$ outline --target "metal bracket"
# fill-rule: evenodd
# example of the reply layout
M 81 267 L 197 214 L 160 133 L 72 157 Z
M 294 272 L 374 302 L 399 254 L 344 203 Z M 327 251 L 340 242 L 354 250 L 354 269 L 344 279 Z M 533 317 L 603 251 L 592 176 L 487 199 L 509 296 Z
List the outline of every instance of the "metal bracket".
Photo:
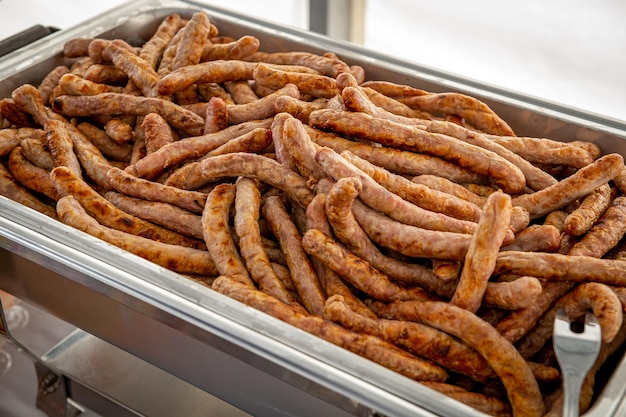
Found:
M 36 407 L 42 411 L 50 417 L 76 417 L 85 410 L 70 400 L 68 380 L 61 374 L 53 370 L 37 355 L 24 345 L 11 334 L 2 304 L 2 300 L 0 298 L 0 333 L 5 337 L 22 353 L 29 357 L 34 363 L 38 383 L 36 403 Z
M 36 361 L 35 366 L 38 384 L 36 403 L 36 407 L 45 413 L 48 417 L 75 417 L 86 411 L 71 400 L 69 393 L 69 382 L 66 377 L 60 375 L 54 372 L 49 369 L 39 361 Z

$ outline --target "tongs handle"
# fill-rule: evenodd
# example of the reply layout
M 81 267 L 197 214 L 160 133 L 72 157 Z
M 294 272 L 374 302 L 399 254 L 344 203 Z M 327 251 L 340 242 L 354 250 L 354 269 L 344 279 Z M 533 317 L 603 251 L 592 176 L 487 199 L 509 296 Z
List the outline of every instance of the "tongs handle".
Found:
M 580 374 L 579 372 L 573 372 L 569 371 L 563 375 L 564 383 L 564 400 L 563 417 L 579 417 L 579 410 L 580 394 L 583 381 L 585 376 Z
M 563 334 L 559 335 L 555 333 L 555 337 L 559 345 L 555 345 L 555 352 L 561 366 L 564 394 L 564 400 L 563 417 L 579 417 L 580 394 L 582 386 L 587 374 L 590 370 L 598 355 L 600 348 L 601 333 L 600 326 L 596 317 L 588 311 L 585 315 L 585 331 L 577 336 L 572 333 L 569 337 Z M 566 313 L 561 308 L 557 312 L 557 320 L 569 323 Z M 555 320 L 555 327 L 557 323 Z

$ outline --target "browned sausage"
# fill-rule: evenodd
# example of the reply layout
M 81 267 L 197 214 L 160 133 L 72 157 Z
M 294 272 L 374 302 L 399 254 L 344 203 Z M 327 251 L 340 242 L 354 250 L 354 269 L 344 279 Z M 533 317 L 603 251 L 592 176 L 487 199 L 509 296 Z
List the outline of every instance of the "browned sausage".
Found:
M 406 200 L 425 209 L 435 212 L 444 214 L 461 220 L 478 221 L 481 215 L 481 209 L 472 203 L 454 196 L 441 192 L 411 181 L 404 177 L 387 171 L 383 168 L 370 163 L 354 154 L 349 151 L 345 151 L 340 154 L 350 162 L 386 188 Z
M 348 86 L 342 89 L 341 94 L 344 103 L 347 109 L 352 111 L 365 113 L 377 118 L 386 119 L 395 122 L 413 126 L 417 126 L 421 128 L 425 127 L 427 121 L 420 118 L 408 117 L 390 112 L 385 109 L 374 104 L 363 90 L 357 86 Z M 340 75 L 337 80 L 338 85 L 341 81 L 340 77 L 345 78 L 346 76 L 353 77 L 348 73 Z
M 164 51 L 174 36 L 182 26 L 184 22 L 180 15 L 176 13 L 174 13 L 165 17 L 161 22 L 156 30 L 150 38 L 141 48 L 138 55 L 142 59 L 147 62 L 151 68 L 156 69 L 159 61 Z
M 67 116 L 85 116 L 99 114 L 119 115 L 120 114 L 145 115 L 152 112 L 156 112 L 166 119 L 173 127 L 188 135 L 195 136 L 201 135 L 204 127 L 204 121 L 202 117 L 170 101 L 152 97 L 142 97 L 129 94 L 103 93 L 92 96 L 61 96 L 56 98 L 53 103 L 54 110 Z
M 426 124 L 425 129 L 431 132 L 445 134 L 457 138 L 466 142 L 492 151 L 509 161 L 519 168 L 526 178 L 526 183 L 529 188 L 533 190 L 540 190 L 556 183 L 556 179 L 546 172 L 535 166 L 522 157 L 490 139 L 485 135 L 479 132 L 476 132 L 454 123 L 446 121 L 431 121 Z
M 203 244 L 194 239 L 188 238 L 180 234 L 156 225 L 131 215 L 117 208 L 85 182 L 79 178 L 70 170 L 66 167 L 57 167 L 51 171 L 50 176 L 57 189 L 61 195 L 73 195 L 91 216 L 106 226 L 151 239 L 167 243 L 196 248 L 203 248 Z
M 379 184 L 371 177 L 362 171 L 331 149 L 327 148 L 320 148 L 316 155 L 316 160 L 328 174 L 336 180 L 347 177 L 358 177 L 362 183 L 363 191 L 360 197 L 367 205 L 401 222 L 426 229 L 459 233 L 473 233 L 476 228 L 476 223 L 453 218 L 449 216 L 424 209 L 403 199 L 399 196 L 389 191 Z
M 600 158 L 589 165 L 580 169 L 574 174 L 562 180 L 556 184 L 533 193 L 522 195 L 513 199 L 513 204 L 521 206 L 528 210 L 532 219 L 540 217 L 552 211 L 566 206 L 575 200 L 588 194 L 601 185 L 606 183 L 618 175 L 624 165 L 623 157 L 618 154 L 609 154 Z
M 206 13 L 202 12 L 196 12 L 181 30 L 182 34 L 173 60 L 172 69 L 175 70 L 186 66 L 198 64 L 202 57 L 205 46 L 210 43 L 209 38 L 211 31 L 211 23 Z
M 315 159 L 317 151 L 319 148 L 310 138 L 302 123 L 298 120 L 292 117 L 287 117 L 284 122 L 282 134 L 286 136 L 287 140 L 284 140 L 285 151 L 290 154 L 294 161 L 299 172 L 305 177 L 313 181 L 317 181 L 328 176 L 324 170 Z
M 352 210 L 355 217 L 361 226 L 372 240 L 382 246 L 412 257 L 457 260 L 463 260 L 468 248 L 471 235 L 456 233 L 430 230 L 404 224 L 397 222 L 378 212 L 369 208 L 358 200 L 354 202 Z
M 505 387 L 514 415 L 525 416 L 542 416 L 545 409 L 542 396 L 535 378 L 526 362 L 513 345 L 500 335 L 498 331 L 469 311 L 443 302 L 429 301 L 406 301 L 392 303 L 377 311 L 381 317 L 415 321 L 437 328 L 461 339 L 469 346 L 478 351 L 489 364 L 498 376 Z
M 19 87 L 12 92 L 12 97 L 39 122 L 43 126 L 48 119 L 62 120 L 73 144 L 74 151 L 87 175 L 99 186 L 106 190 L 111 190 L 106 177 L 106 173 L 111 166 L 109 162 L 103 156 L 96 146 L 87 138 L 71 123 L 62 116 L 45 107 L 37 89 L 30 85 L 26 84 Z
M 533 305 L 542 292 L 543 288 L 540 281 L 535 277 L 520 277 L 514 280 L 506 282 L 489 282 L 486 289 L 482 300 L 484 304 L 491 306 L 495 306 L 502 309 L 506 309 L 515 310 L 528 307 Z
M 253 79 L 253 73 L 258 64 L 253 62 L 247 62 L 239 60 L 215 60 L 179 68 L 162 77 L 155 89 L 160 94 L 165 95 L 169 95 L 185 89 L 195 83 L 203 84 L 206 83 L 221 83 L 226 81 L 249 80 Z M 314 72 L 305 67 L 279 66 L 272 65 L 272 68 L 280 68 L 286 70 Z M 280 88 L 289 82 L 286 82 L 277 88 Z
M 398 281 L 408 284 L 418 285 L 437 294 L 448 297 L 452 294 L 454 287 L 443 282 L 430 270 L 416 263 L 403 262 L 394 258 L 386 256 L 375 246 L 356 220 L 352 212 L 352 206 L 361 189 L 360 181 L 352 176 L 340 180 L 326 191 L 326 212 L 328 220 L 332 226 L 336 237 L 351 251 L 368 262 L 374 267 Z
M 123 87 L 108 85 L 110 84 L 103 84 L 90 81 L 71 73 L 67 73 L 60 78 L 58 84 L 66 94 L 75 95 L 92 95 L 109 92 L 116 93 L 123 93 L 124 89 Z
M 288 96 L 296 98 L 300 98 L 300 93 L 297 87 L 292 84 L 287 84 L 272 93 L 257 100 L 246 104 L 237 104 L 227 105 L 229 123 L 233 124 L 237 124 L 248 121 L 268 118 L 276 115 L 275 104 L 277 98 L 283 96 Z
M 122 210 L 130 214 L 190 237 L 203 240 L 201 216 L 178 207 L 171 204 L 151 201 L 129 196 L 113 191 L 109 191 L 104 195 L 107 200 Z
M 411 107 L 432 113 L 436 115 L 453 115 L 461 117 L 465 122 L 483 132 L 493 134 L 515 136 L 514 132 L 509 125 L 494 112 L 485 104 L 479 100 L 473 97 L 458 93 L 441 93 L 437 94 L 416 95 L 399 100 Z
M 207 197 L 206 205 L 202 215 L 202 229 L 205 242 L 217 269 L 219 274 L 227 276 L 240 282 L 246 285 L 254 287 L 254 284 L 250 277 L 246 268 L 238 252 L 230 232 L 229 223 L 229 217 L 230 209 L 234 202 L 236 189 L 234 185 L 224 183 L 217 186 L 211 191 Z
M 216 96 L 211 98 L 208 102 L 206 108 L 204 132 L 205 135 L 217 132 L 226 128 L 229 123 L 227 106 L 225 102 L 222 98 Z
M 217 275 L 217 271 L 208 251 L 159 242 L 103 226 L 87 214 L 78 201 L 73 196 L 69 195 L 60 199 L 57 205 L 57 210 L 62 221 L 67 224 L 132 253 L 166 268 L 177 272 L 213 276 Z
M 542 292 L 536 297 L 531 305 L 517 310 L 511 311 L 509 314 L 498 320 L 495 326 L 498 331 L 508 340 L 512 343 L 516 342 L 528 332 L 559 297 L 566 293 L 572 288 L 573 284 L 567 281 L 559 281 L 553 282 L 551 281 L 542 283 Z
M 2 116 L 2 118 L 12 126 L 17 128 L 30 127 L 37 127 L 37 124 L 33 121 L 28 112 L 21 108 L 13 99 L 9 98 L 4 98 L 0 100 L 0 113 Z
M 321 316 L 323 312 L 323 307 L 325 299 L 321 289 L 320 283 L 304 250 L 301 241 L 301 237 L 293 221 L 286 210 L 279 197 L 275 196 L 267 197 L 263 208 L 263 214 L 270 228 L 278 240 L 284 255 L 297 291 L 304 306 L 309 313 Z
M 151 154 L 166 145 L 174 142 L 174 137 L 171 128 L 165 119 L 157 113 L 149 113 L 144 116 L 141 126 L 144 132 L 144 137 L 147 154 Z
M 320 317 L 302 315 L 277 299 L 260 291 L 255 290 L 226 277 L 220 277 L 214 281 L 212 288 L 217 291 L 288 323 L 339 346 L 361 355 L 371 360 L 410 378 L 418 381 L 425 380 L 444 381 L 447 377 L 447 373 L 441 368 L 429 362 L 420 359 L 376 337 L 352 332 Z
M 511 243 L 503 246 L 501 250 L 531 251 L 548 252 L 554 252 L 559 249 L 561 242 L 561 235 L 559 231 L 555 226 L 534 224 L 523 229 L 515 235 L 515 240 Z
M 23 139 L 36 138 L 40 137 L 43 130 L 37 128 L 27 127 L 21 128 L 8 128 L 0 130 L 0 156 L 8 155 L 15 147 L 19 146 Z
M 74 150 L 72 140 L 63 122 L 58 120 L 49 119 L 44 123 L 44 128 L 46 132 L 46 136 L 47 146 L 52 156 L 55 167 L 65 166 L 73 172 L 78 178 L 82 179 L 82 169 Z
M 44 103 L 48 104 L 52 95 L 52 91 L 58 86 L 60 78 L 65 74 L 69 73 L 69 67 L 62 65 L 56 67 L 51 71 L 47 74 L 37 87 L 37 88 Z
M 285 192 L 295 201 L 304 207 L 308 204 L 313 197 L 313 193 L 309 189 L 305 178 L 294 172 L 272 159 L 259 155 L 240 152 L 216 156 L 205 159 L 201 162 L 201 174 L 203 178 L 210 180 L 227 177 L 245 176 L 258 179 L 263 182 L 271 185 Z
M 239 249 L 251 278 L 258 284 L 260 290 L 265 292 L 294 307 L 302 308 L 288 291 L 273 271 L 268 257 L 264 250 L 258 222 L 260 213 L 261 197 L 260 192 L 254 180 L 241 177 L 236 181 L 235 213 L 234 224 L 236 232 L 239 238 Z
M 407 288 L 401 287 L 390 280 L 388 276 L 373 268 L 369 263 L 353 254 L 338 244 L 335 240 L 316 229 L 310 229 L 302 236 L 302 246 L 307 253 L 318 258 L 345 280 L 372 297 L 387 302 L 398 300 L 424 300 L 433 299 L 433 296 L 420 287 L 411 287 Z
M 530 162 L 537 164 L 553 164 L 569 166 L 577 168 L 581 168 L 592 163 L 594 159 L 590 153 L 582 148 L 571 144 L 543 138 L 489 135 L 490 139 L 499 144 L 514 152 Z
M 4 164 L 0 163 L 0 194 L 23 205 L 46 215 L 53 218 L 58 218 L 54 208 L 42 202 L 39 198 L 34 195 L 26 188 L 19 183 L 11 174 Z
M 328 98 L 336 96 L 339 92 L 335 79 L 326 76 L 308 73 L 285 71 L 259 62 L 253 72 L 253 78 L 257 84 L 275 89 L 281 88 L 288 84 L 294 84 L 302 94 L 309 94 L 315 97 L 319 97 Z
M 483 296 L 495 265 L 496 258 L 506 234 L 510 222 L 511 202 L 510 196 L 501 192 L 496 192 L 489 196 L 483 208 L 483 214 L 478 223 L 478 227 L 471 239 L 457 286 L 450 303 L 454 305 L 475 313 L 481 305 Z
M 232 139 L 215 149 L 209 152 L 199 160 L 194 162 L 189 162 L 172 172 L 164 183 L 167 185 L 188 190 L 198 190 L 209 183 L 212 180 L 203 176 L 202 169 L 202 161 L 211 157 L 232 153 L 244 152 L 255 153 L 267 148 L 272 142 L 272 137 L 269 129 L 258 128 Z
M 244 60 L 249 56 L 257 52 L 260 45 L 260 42 L 255 36 L 245 35 L 238 39 L 227 43 L 217 44 L 213 42 L 209 45 L 205 45 L 201 58 L 201 62 L 217 60 Z
M 227 104 L 245 104 L 253 102 L 259 99 L 259 97 L 255 92 L 253 88 L 248 80 L 241 80 L 237 81 L 227 81 L 223 83 L 225 89 L 228 93 L 232 99 L 232 103 Z
M 626 196 L 621 196 L 614 199 L 612 203 L 606 210 L 599 220 L 569 251 L 569 255 L 581 255 L 586 256 L 601 257 L 614 247 L 615 247 L 626 233 Z
M 364 303 L 361 299 L 357 297 L 341 278 L 331 269 L 325 264 L 315 257 L 311 257 L 311 262 L 317 274 L 322 289 L 327 298 L 336 295 L 341 295 L 346 303 L 355 311 L 364 316 L 375 318 L 376 316 Z M 307 207 L 305 212 L 306 220 L 306 229 L 317 229 L 332 237 L 332 231 L 325 212 L 326 196 L 318 193 Z
M 554 319 L 559 308 L 563 308 L 572 321 L 584 316 L 586 311 L 592 310 L 601 326 L 603 343 L 610 343 L 615 337 L 622 326 L 623 316 L 623 308 L 619 299 L 610 287 L 603 284 L 590 282 L 581 284 L 560 298 L 556 303 L 539 321 L 535 326 L 517 345 L 520 352 L 524 357 L 529 358 L 535 355 L 543 346 L 552 335 Z
M 41 139 L 29 138 L 27 139 L 23 139 L 20 144 L 21 152 L 26 159 L 33 164 L 48 171 L 52 170 L 55 167 L 50 152 L 44 144 Z
M 597 221 L 611 203 L 612 193 L 608 183 L 599 186 L 590 194 L 586 196 L 577 208 L 567 215 L 563 222 L 562 228 L 565 233 L 575 236 L 580 236 L 587 232 Z
M 299 120 L 304 123 L 308 123 L 308 115 L 313 111 L 326 108 L 328 100 L 326 99 L 321 99 L 313 101 L 306 101 L 288 96 L 281 96 L 276 99 L 275 104 L 276 113 L 284 112 L 288 113 Z
M 489 378 L 494 376 L 493 372 L 483 358 L 479 354 L 448 334 L 431 327 L 415 322 L 400 320 L 381 319 L 376 317 L 366 317 L 352 310 L 342 296 L 335 295 L 327 299 L 324 309 L 324 318 L 338 323 L 351 330 L 361 333 L 374 335 L 407 350 L 416 355 L 432 361 L 445 368 L 468 376 L 477 381 L 485 383 Z
M 611 285 L 626 286 L 626 261 L 607 259 L 600 259 L 589 256 L 580 256 L 564 255 L 557 253 L 504 251 L 499 253 L 494 273 L 498 274 L 508 272 L 520 275 L 528 275 L 551 280 L 558 280 L 578 282 L 587 281 L 599 282 Z
M 136 176 L 149 179 L 156 178 L 167 169 L 187 160 L 199 158 L 214 149 L 222 145 L 231 139 L 246 133 L 256 128 L 269 128 L 271 124 L 272 120 L 264 120 L 245 123 L 227 128 L 221 131 L 201 136 L 186 138 L 174 142 L 161 148 L 157 151 L 143 158 L 127 168 L 126 171 Z
M 111 167 L 107 173 L 107 177 L 111 186 L 116 190 L 127 195 L 143 198 L 152 201 L 157 201 L 172 204 L 195 213 L 201 213 L 206 203 L 206 194 L 194 191 L 183 190 L 147 180 L 135 177 L 118 168 Z
M 21 147 L 16 147 L 11 153 L 8 160 L 8 167 L 10 172 L 17 181 L 31 190 L 42 194 L 54 200 L 58 200 L 61 196 L 50 179 L 49 171 L 34 165 L 23 156 Z
M 128 45 L 122 39 L 118 39 L 110 41 L 102 53 L 103 57 L 113 62 L 113 64 L 127 74 L 128 78 L 139 88 L 145 97 L 154 97 L 153 91 L 155 86 L 159 79 L 159 77 L 153 67 L 147 62 L 128 49 Z
M 116 161 L 120 161 L 129 162 L 131 158 L 133 145 L 129 143 L 121 144 L 116 142 L 105 132 L 92 124 L 84 122 L 77 125 L 78 130 L 84 134 L 102 154 Z
M 477 173 L 491 177 L 505 191 L 512 194 L 520 193 L 525 187 L 525 177 L 519 169 L 508 161 L 493 152 L 441 134 L 431 133 L 409 126 L 382 119 L 375 118 L 366 114 L 326 109 L 315 111 L 309 115 L 309 122 L 312 126 L 378 142 L 384 145 L 417 151 L 440 157 L 456 163 Z
M 481 208 L 485 203 L 485 197 L 479 195 L 469 190 L 461 184 L 455 182 L 448 179 L 447 178 L 432 174 L 424 174 L 411 178 L 413 182 L 424 185 L 435 190 L 454 196 L 469 202 Z
M 272 53 L 264 52 L 258 52 L 246 58 L 246 60 L 250 61 L 276 64 L 281 65 L 294 65 L 310 67 L 320 73 L 330 77 L 335 78 L 341 73 L 351 71 L 346 63 L 338 59 L 306 52 L 276 52 Z
M 469 391 L 459 386 L 446 383 L 436 382 L 430 382 L 424 381 L 424 385 L 436 391 L 446 395 L 458 401 L 476 409 L 483 413 L 497 417 L 511 417 L 511 408 L 508 403 L 499 399 L 499 398 L 480 393 Z
M 477 183 L 485 181 L 485 177 L 451 163 L 443 159 L 434 156 L 392 148 L 375 146 L 360 142 L 346 139 L 339 135 L 319 130 L 306 125 L 305 128 L 314 142 L 321 146 L 333 149 L 339 153 L 348 150 L 354 154 L 376 165 L 398 174 L 415 175 L 430 174 L 440 176 L 453 181 L 464 183 L 470 182 Z
M 131 124 L 135 124 L 135 117 L 133 116 L 128 117 L 122 116 L 109 116 L 108 119 L 104 125 L 105 132 L 117 143 L 122 144 L 126 144 L 130 142 L 134 139 L 134 130 Z M 103 119 L 108 117 L 104 115 Z

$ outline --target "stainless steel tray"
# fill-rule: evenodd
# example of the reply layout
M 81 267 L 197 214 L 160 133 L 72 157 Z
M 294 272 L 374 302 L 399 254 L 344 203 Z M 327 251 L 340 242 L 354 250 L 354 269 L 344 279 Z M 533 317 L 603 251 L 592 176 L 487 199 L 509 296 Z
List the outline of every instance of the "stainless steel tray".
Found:
M 174 273 L 53 220 L 0 196 L 0 287 L 60 318 L 254 415 L 263 416 L 375 415 L 396 416 L 478 416 L 482 414 L 400 375 L 221 295 Z M 250 18 L 191 2 L 143 0 L 130 2 L 70 29 L 58 32 L 4 57 L 0 62 L 0 97 L 6 97 L 16 87 L 24 83 L 38 83 L 44 74 L 64 61 L 60 52 L 65 41 L 77 37 L 122 38 L 137 44 L 146 41 L 163 17 L 174 12 L 189 16 L 197 10 L 205 10 L 223 34 L 237 37 L 246 34 L 257 36 L 264 50 L 305 50 L 315 52 L 333 51 L 349 63 L 363 66 L 369 79 L 381 79 L 409 84 L 431 91 L 460 91 L 483 99 L 521 135 L 543 136 L 563 140 L 581 139 L 598 143 L 605 152 L 618 152 L 626 156 L 626 125 L 620 122 L 501 90 L 378 54 L 348 43 Z M 593 409 L 586 414 L 590 417 L 616 415 L 626 392 L 626 366 L 621 362 Z

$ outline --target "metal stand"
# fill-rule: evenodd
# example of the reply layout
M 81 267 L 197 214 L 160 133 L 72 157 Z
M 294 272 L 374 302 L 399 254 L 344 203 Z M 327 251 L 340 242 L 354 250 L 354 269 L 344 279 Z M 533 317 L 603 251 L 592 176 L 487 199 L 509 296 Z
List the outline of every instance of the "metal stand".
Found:
M 0 333 L 18 348 L 18 349 L 32 360 L 35 366 L 38 384 L 36 403 L 37 407 L 50 417 L 74 417 L 80 414 L 84 410 L 72 402 L 68 402 L 69 394 L 68 380 L 58 371 L 48 364 L 20 342 L 11 334 L 5 315 L 1 299 L 0 300 Z
M 242 411 L 148 363 L 80 329 L 74 331 L 40 357 L 11 334 L 0 302 L 1 333 L 34 363 L 37 381 L 36 407 L 50 417 L 76 417 L 88 410 L 104 416 L 129 417 L 145 416 L 156 417 L 168 417 L 173 415 L 196 416 L 206 416 L 208 411 L 214 416 L 244 417 L 249 415 Z
M 43 356 L 42 360 L 58 369 L 62 369 L 65 376 L 69 382 L 73 399 L 93 411 L 106 416 L 140 416 L 165 417 L 174 415 L 195 416 L 206 416 L 209 409 L 212 415 L 247 416 L 249 415 L 201 390 L 130 354 L 81 330 L 76 330 Z

